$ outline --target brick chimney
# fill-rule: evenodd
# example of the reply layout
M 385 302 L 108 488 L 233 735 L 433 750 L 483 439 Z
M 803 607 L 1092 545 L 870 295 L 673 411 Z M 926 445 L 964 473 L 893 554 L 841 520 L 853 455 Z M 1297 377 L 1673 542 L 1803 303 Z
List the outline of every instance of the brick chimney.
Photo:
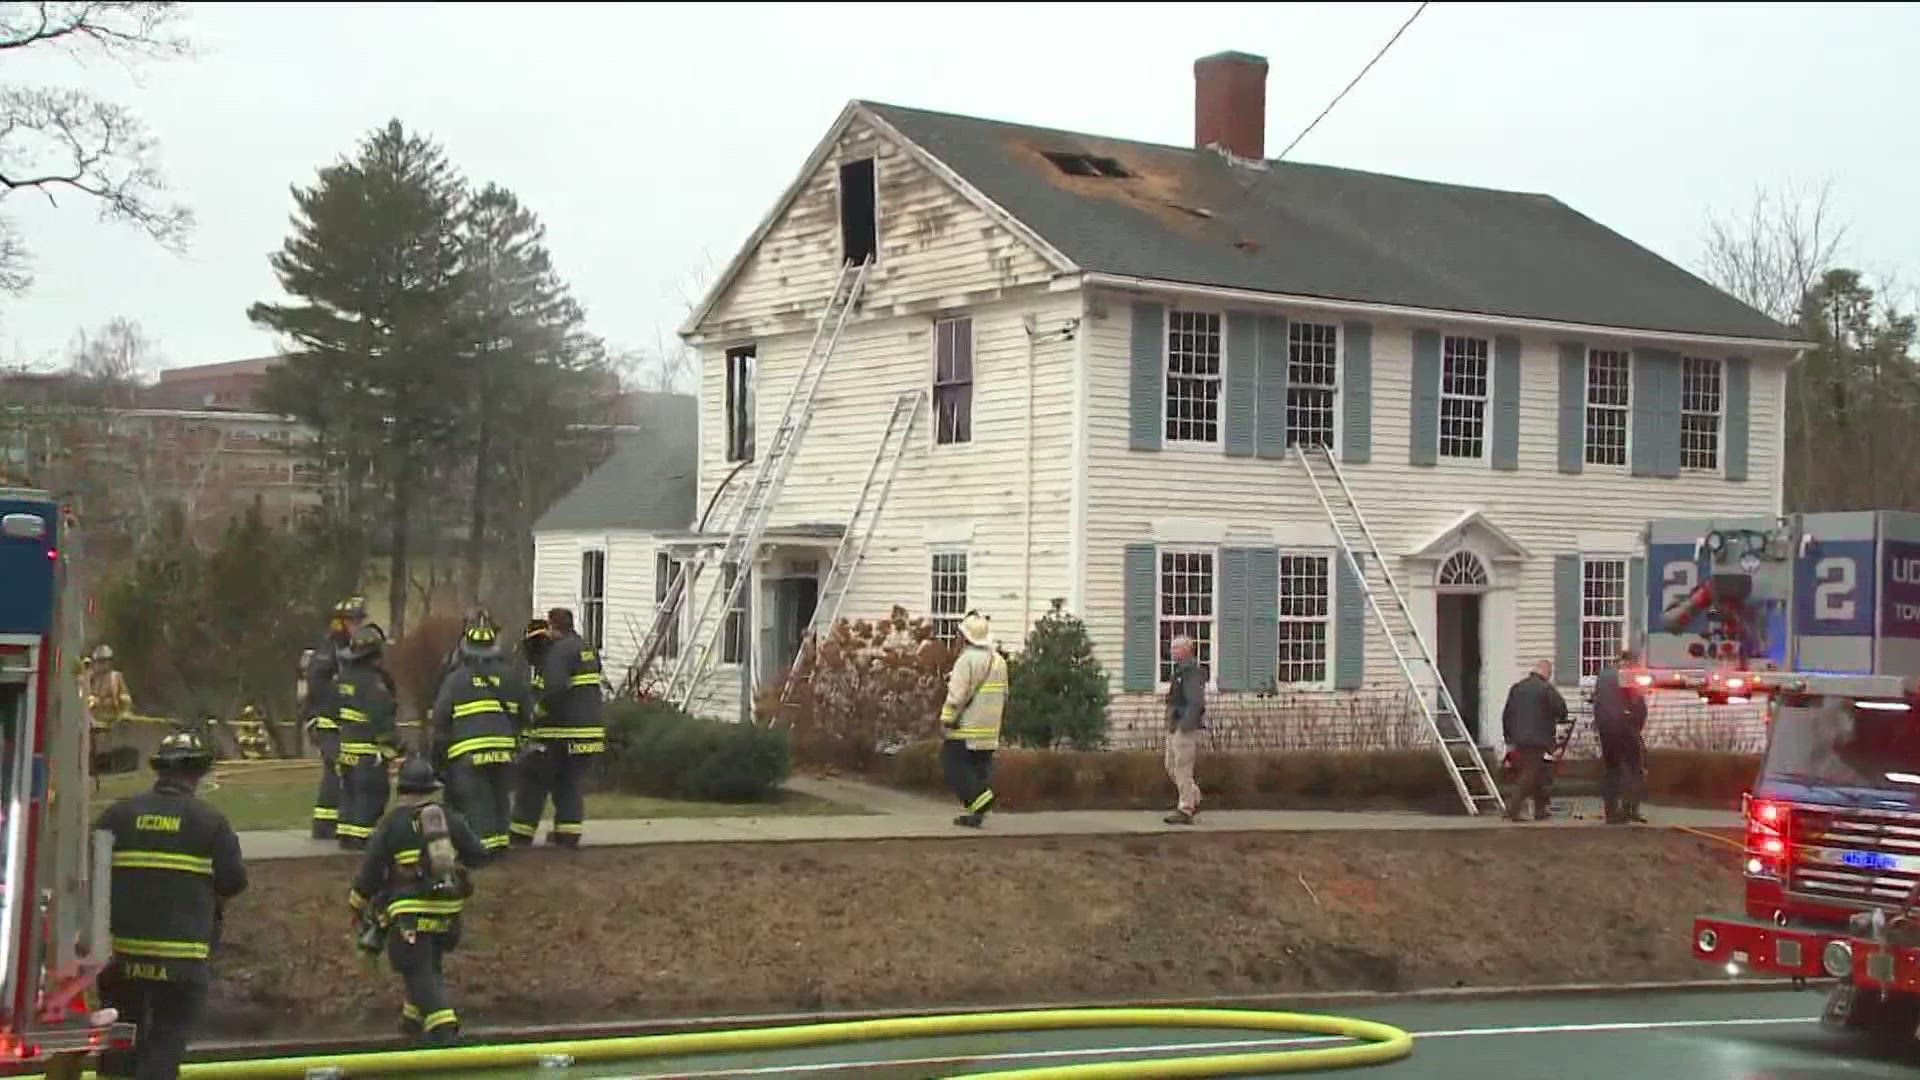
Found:
M 1245 53 L 1228 51 L 1208 56 L 1195 61 L 1195 147 L 1202 149 L 1215 146 L 1241 158 L 1264 160 L 1266 80 L 1268 64 L 1265 58 Z

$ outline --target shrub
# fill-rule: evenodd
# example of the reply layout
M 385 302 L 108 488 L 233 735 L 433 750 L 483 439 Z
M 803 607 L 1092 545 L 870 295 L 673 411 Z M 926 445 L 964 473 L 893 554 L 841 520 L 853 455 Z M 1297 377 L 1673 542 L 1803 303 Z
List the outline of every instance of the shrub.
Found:
M 791 771 L 788 733 L 746 724 L 728 723 L 695 718 L 664 702 L 622 700 L 609 703 L 605 716 L 608 735 L 607 751 L 597 764 L 597 780 L 613 789 L 647 796 L 726 802 L 772 801 Z
M 1009 744 L 1045 749 L 1067 744 L 1077 750 L 1097 750 L 1106 744 L 1109 689 L 1107 676 L 1095 656 L 1084 623 L 1062 610 L 1062 601 L 1056 599 L 1028 635 L 1023 653 L 1013 658 L 1009 671 L 1010 684 L 1003 730 Z
M 439 688 L 439 677 L 444 660 L 459 642 L 463 630 L 460 616 L 432 615 L 419 620 L 408 630 L 404 639 L 390 645 L 386 651 L 385 667 L 393 678 L 400 702 L 401 716 L 423 717 L 431 707 Z
M 806 766 L 868 771 L 889 751 L 937 730 L 937 717 L 956 650 L 934 638 L 930 621 L 912 618 L 898 605 L 884 621 L 838 619 L 824 643 L 807 644 L 795 668 L 757 697 L 755 711 L 760 723 L 783 726 L 790 735 L 794 758 Z M 781 698 L 784 682 L 794 681 L 784 707 Z

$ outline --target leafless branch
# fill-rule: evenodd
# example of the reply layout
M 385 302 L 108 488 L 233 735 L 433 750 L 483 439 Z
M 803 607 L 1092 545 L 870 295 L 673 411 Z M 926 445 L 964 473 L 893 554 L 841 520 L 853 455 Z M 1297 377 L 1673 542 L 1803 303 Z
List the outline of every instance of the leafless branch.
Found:
M 75 51 L 89 51 L 117 58 L 147 57 L 165 58 L 189 55 L 190 43 L 172 32 L 182 13 L 180 4 L 150 0 L 92 0 L 88 2 L 42 2 L 0 2 L 0 52 L 50 44 Z
M 1706 277 L 1733 295 L 1783 324 L 1797 321 L 1802 300 L 1821 274 L 1832 265 L 1846 237 L 1846 227 L 1833 221 L 1830 180 L 1813 187 L 1789 184 L 1778 192 L 1758 189 L 1745 215 L 1709 213 L 1702 269 Z

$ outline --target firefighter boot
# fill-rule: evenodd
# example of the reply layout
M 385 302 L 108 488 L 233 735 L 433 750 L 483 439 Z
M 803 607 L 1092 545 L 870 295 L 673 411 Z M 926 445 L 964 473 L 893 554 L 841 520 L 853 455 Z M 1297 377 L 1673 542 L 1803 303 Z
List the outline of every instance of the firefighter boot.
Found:
M 1650 821 L 1641 814 L 1639 804 L 1636 800 L 1630 800 L 1625 803 L 1622 816 L 1625 822 L 1646 824 Z
M 1604 823 L 1609 824 L 1623 824 L 1626 820 L 1621 811 L 1621 802 L 1617 797 L 1609 796 L 1604 799 Z

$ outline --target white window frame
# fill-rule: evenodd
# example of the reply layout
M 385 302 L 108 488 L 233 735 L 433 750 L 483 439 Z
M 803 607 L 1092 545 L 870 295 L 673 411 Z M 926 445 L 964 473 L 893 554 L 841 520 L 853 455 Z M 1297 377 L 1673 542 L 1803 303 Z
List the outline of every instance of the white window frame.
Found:
M 605 649 L 606 617 L 610 562 L 607 544 L 604 539 L 596 542 L 585 542 L 578 545 L 575 575 L 575 611 L 579 633 L 594 649 Z M 586 559 L 594 555 L 598 555 L 599 571 L 599 596 L 591 599 L 587 596 Z M 596 625 L 590 609 L 598 614 L 597 633 L 588 633 Z
M 1435 457 L 1437 462 L 1470 465 L 1490 463 L 1494 423 L 1493 395 L 1496 359 L 1494 355 L 1494 342 L 1492 338 L 1468 333 L 1442 333 L 1436 404 L 1435 431 Z M 1485 393 L 1478 397 L 1447 393 L 1447 343 L 1451 340 L 1477 341 L 1485 344 Z M 1477 401 L 1481 403 L 1479 455 L 1474 457 L 1446 454 L 1445 449 L 1445 403 L 1449 400 Z
M 749 616 L 758 609 L 753 593 L 759 584 L 753 562 L 742 565 L 737 573 L 746 577 L 746 585 L 740 590 L 738 603 L 720 612 L 721 627 L 719 647 L 715 662 L 717 666 L 735 669 L 753 660 L 756 632 L 756 628 Z M 716 562 L 711 572 L 720 575 L 722 590 L 727 589 L 725 564 Z M 728 660 L 729 645 L 737 641 L 738 657 Z M 737 617 L 739 630 L 737 635 L 728 632 Z
M 1615 622 L 1615 618 L 1588 615 L 1588 594 L 1589 568 L 1598 564 L 1614 564 L 1619 568 L 1619 575 L 1621 606 L 1618 618 L 1619 631 L 1617 640 L 1602 660 L 1601 667 L 1613 662 L 1620 650 L 1628 645 L 1631 632 L 1631 613 L 1635 598 L 1630 595 L 1631 577 L 1631 559 L 1625 555 L 1597 554 L 1582 554 L 1580 561 L 1580 601 L 1578 641 L 1576 663 L 1580 665 L 1579 680 L 1581 686 L 1593 686 L 1597 673 L 1586 672 L 1586 647 L 1589 625 Z
M 722 350 L 723 366 L 722 406 L 723 462 L 728 465 L 755 461 L 758 452 L 757 399 L 757 385 L 759 374 L 758 342 L 741 342 Z M 735 392 L 734 368 L 736 357 L 745 357 L 740 388 L 745 400 L 741 402 Z M 735 456 L 740 435 L 739 422 L 744 422 L 747 445 L 743 456 Z
M 1206 307 L 1168 304 L 1164 314 L 1161 335 L 1160 390 L 1161 398 L 1161 446 L 1168 448 L 1224 449 L 1227 419 L 1227 389 L 1225 383 L 1229 348 L 1227 319 L 1224 310 Z M 1201 316 L 1218 320 L 1218 349 L 1215 375 L 1210 377 L 1214 388 L 1214 439 L 1176 438 L 1169 434 L 1169 427 L 1173 422 L 1173 398 L 1169 384 L 1175 376 L 1172 367 L 1172 325 L 1176 315 Z M 1179 376 L 1183 378 L 1210 378 L 1205 376 Z
M 973 568 L 969 550 L 961 545 L 935 545 L 928 548 L 927 569 L 928 600 L 926 610 L 935 630 L 935 637 L 952 645 L 960 641 L 959 622 L 970 608 L 972 589 L 971 577 Z M 959 572 L 963 590 L 960 596 L 960 604 L 957 610 L 949 612 L 939 609 L 939 599 L 943 595 L 937 585 L 942 574 L 937 565 L 940 558 L 957 556 L 962 560 Z M 940 634 L 940 625 L 944 620 L 953 623 L 953 634 L 949 636 Z
M 927 437 L 929 447 L 938 453 L 961 452 L 975 446 L 979 376 L 978 321 L 971 312 L 938 316 L 932 320 L 929 330 L 928 379 L 930 420 Z M 967 382 L 968 412 L 968 437 L 962 441 L 941 442 L 939 435 L 939 334 L 942 324 L 967 322 L 969 331 L 969 378 Z
M 1283 689 L 1320 691 L 1333 689 L 1336 679 L 1337 647 L 1338 581 L 1337 560 L 1341 557 L 1336 550 L 1325 548 L 1283 548 L 1278 553 L 1276 594 L 1275 598 L 1278 623 L 1322 624 L 1325 628 L 1325 643 L 1324 676 L 1321 680 L 1288 682 L 1280 678 L 1281 667 L 1278 651 L 1282 642 L 1277 626 L 1275 637 L 1276 649 L 1274 675 L 1276 686 Z M 1286 579 L 1283 561 L 1288 558 L 1317 558 L 1325 560 L 1326 614 L 1319 618 L 1286 616 L 1281 603 Z
M 1195 640 L 1196 656 L 1207 674 L 1207 685 L 1210 691 L 1215 688 L 1217 678 L 1214 651 L 1219 642 L 1220 620 L 1221 548 L 1212 544 L 1176 544 L 1156 544 L 1154 571 L 1154 643 L 1155 683 L 1158 688 L 1164 689 L 1170 684 L 1161 673 L 1161 630 L 1169 622 L 1197 623 L 1204 622 L 1210 627 L 1203 652 L 1199 641 Z M 1205 619 L 1184 618 L 1176 619 L 1163 614 L 1163 557 L 1170 554 L 1204 554 L 1210 558 L 1211 580 L 1209 587 L 1210 613 Z
M 669 548 L 654 549 L 653 563 L 655 578 L 655 590 L 654 609 L 656 614 L 671 586 L 673 574 L 682 572 L 690 560 L 678 558 Z M 690 607 L 688 600 L 693 590 L 689 585 L 683 585 L 683 595 L 674 615 L 673 624 L 655 660 L 678 660 L 681 650 L 687 646 L 685 627 Z M 663 558 L 667 561 L 669 573 L 663 582 L 660 576 L 660 565 Z M 652 625 L 650 621 L 646 629 L 651 633 Z
M 1636 366 L 1630 349 L 1607 345 L 1588 346 L 1583 367 L 1582 418 L 1582 467 L 1598 469 L 1629 469 L 1632 461 L 1633 441 L 1632 407 L 1636 391 Z M 1597 353 L 1615 354 L 1625 359 L 1627 398 L 1623 406 L 1596 404 L 1593 400 L 1593 381 L 1594 359 Z M 1624 436 L 1622 461 L 1616 463 L 1595 461 L 1593 457 L 1594 444 L 1591 434 L 1593 413 L 1598 410 L 1619 412 L 1622 417 Z
M 1331 403 L 1332 412 L 1330 433 L 1331 447 L 1337 455 L 1341 450 L 1344 431 L 1344 375 L 1345 343 L 1344 324 L 1337 322 L 1327 322 L 1316 319 L 1288 319 L 1287 383 L 1288 399 L 1282 405 L 1286 429 L 1286 447 L 1291 450 L 1296 446 L 1292 421 L 1291 397 L 1295 384 L 1293 377 L 1293 335 L 1295 327 L 1303 325 L 1330 327 L 1333 331 L 1333 383 Z
M 1682 354 L 1680 364 L 1679 407 L 1680 413 L 1678 437 L 1680 441 L 1679 454 L 1680 471 L 1684 474 L 1707 476 L 1723 475 L 1726 457 L 1726 432 L 1727 384 L 1725 359 L 1721 357 Z M 1714 463 L 1710 466 L 1689 466 L 1686 461 L 1686 420 L 1688 416 L 1710 416 L 1714 419 Z M 1687 409 L 1687 366 L 1694 363 L 1712 364 L 1717 391 L 1717 408 L 1710 413 Z

